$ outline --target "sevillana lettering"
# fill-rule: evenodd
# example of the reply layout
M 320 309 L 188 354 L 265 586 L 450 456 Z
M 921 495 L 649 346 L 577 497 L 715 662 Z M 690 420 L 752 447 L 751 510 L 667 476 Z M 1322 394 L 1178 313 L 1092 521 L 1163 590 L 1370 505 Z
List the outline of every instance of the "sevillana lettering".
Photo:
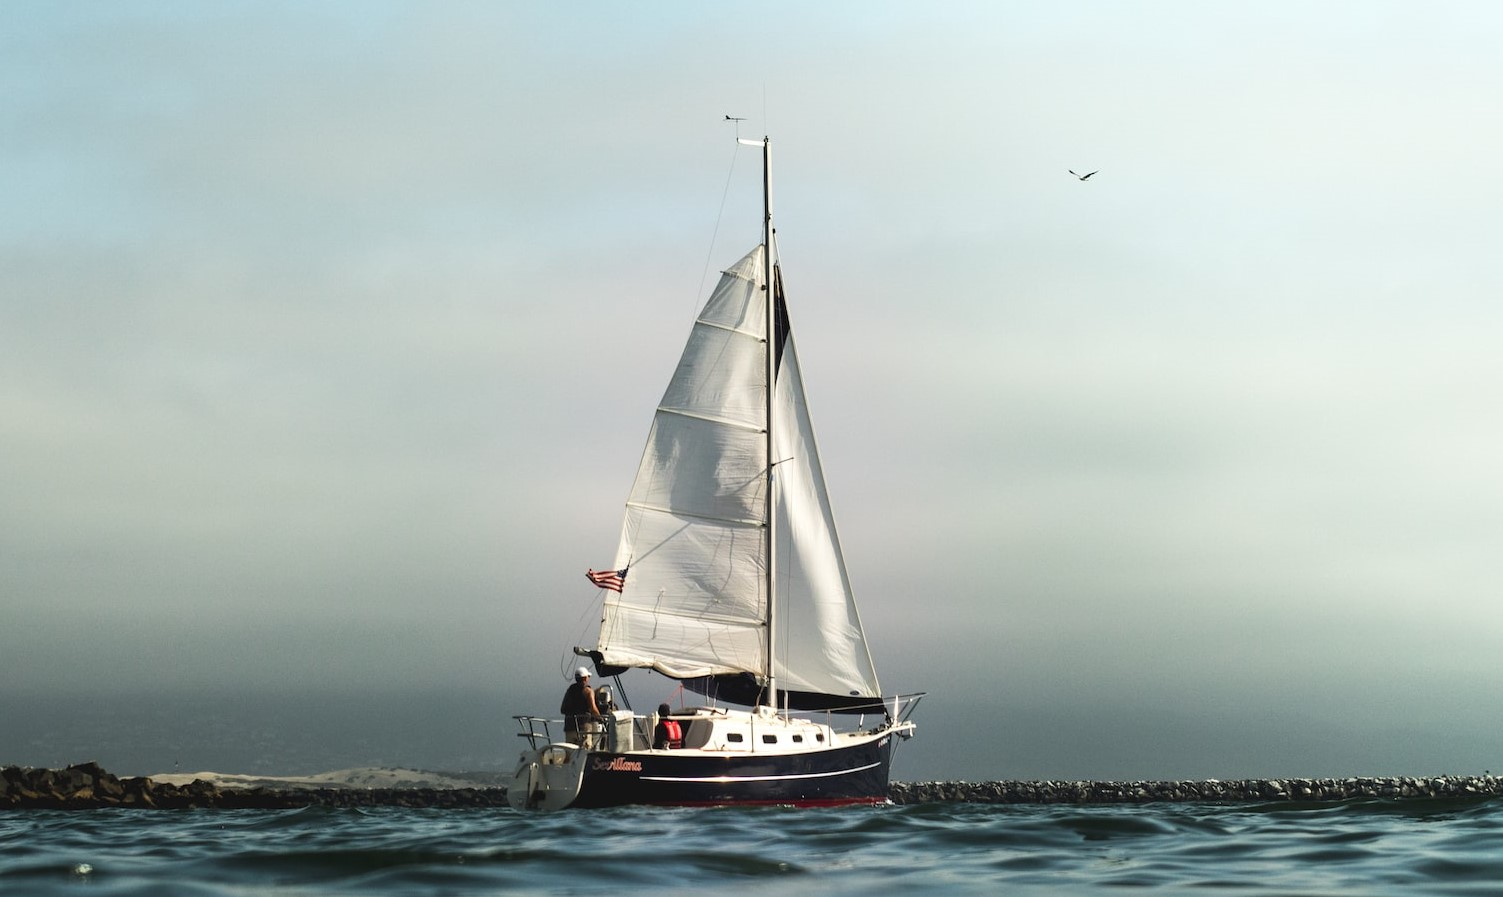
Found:
M 641 761 L 633 761 L 620 757 L 616 757 L 609 761 L 597 760 L 593 763 L 593 768 L 598 771 L 633 772 L 642 772 L 642 765 Z

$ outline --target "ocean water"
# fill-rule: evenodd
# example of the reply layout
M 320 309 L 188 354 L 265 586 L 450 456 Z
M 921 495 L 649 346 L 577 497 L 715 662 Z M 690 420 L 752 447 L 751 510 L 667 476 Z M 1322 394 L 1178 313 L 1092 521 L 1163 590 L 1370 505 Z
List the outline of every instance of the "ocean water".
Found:
M 0 811 L 0 895 L 170 896 L 273 895 L 709 894 L 770 895 L 944 894 L 1068 895 L 1135 891 L 1169 895 L 1474 895 L 1503 893 L 1503 800 L 1413 801 L 1222 806 L 1179 804 L 1098 807 L 949 804 L 828 809 L 623 809 L 533 816 L 508 810 L 306 809 L 283 811 Z

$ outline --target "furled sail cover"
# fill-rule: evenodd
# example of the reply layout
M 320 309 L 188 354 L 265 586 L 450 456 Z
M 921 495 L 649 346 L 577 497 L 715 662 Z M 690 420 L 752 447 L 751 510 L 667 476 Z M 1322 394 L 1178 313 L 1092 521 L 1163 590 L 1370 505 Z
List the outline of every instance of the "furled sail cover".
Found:
M 622 593 L 608 593 L 595 656 L 607 666 L 652 668 L 679 680 L 749 673 L 760 679 L 767 676 L 765 566 L 765 394 L 763 248 L 759 246 L 725 272 L 701 313 L 655 417 L 628 503 L 615 565 L 630 569 Z M 778 552 L 778 673 L 780 690 L 835 696 L 876 697 L 880 694 L 838 546 L 791 340 L 785 334 L 775 405 Z

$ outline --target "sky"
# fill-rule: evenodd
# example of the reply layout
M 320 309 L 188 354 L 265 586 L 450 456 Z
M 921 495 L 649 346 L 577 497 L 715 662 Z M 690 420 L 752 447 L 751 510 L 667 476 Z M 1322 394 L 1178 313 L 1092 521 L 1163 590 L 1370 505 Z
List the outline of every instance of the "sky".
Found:
M 1497 564 L 1503 553 L 1503 321 L 1499 218 L 1503 7 L 1484 2 L 1084 2 L 656 4 L 125 2 L 0 4 L 0 708 L 0 763 L 112 758 L 126 750 L 102 729 L 52 737 L 35 707 L 76 708 L 80 696 L 151 703 L 187 752 L 205 695 L 233 719 L 234 706 L 340 700 L 432 732 L 400 708 L 451 706 L 444 724 L 495 740 L 497 769 L 511 762 L 510 713 L 549 712 L 599 602 L 582 571 L 609 563 L 650 418 L 708 286 L 760 239 L 758 158 L 735 137 L 770 135 L 783 271 L 834 510 L 876 665 L 887 692 L 928 692 L 894 774 L 901 778 L 1155 778 L 1460 773 L 1503 767 L 1492 709 L 1503 686 Z M 483 746 L 452 757 L 386 746 L 384 761 L 485 763 Z M 638 688 L 638 703 L 656 703 L 672 685 L 659 677 Z M 361 759 L 331 728 L 327 762 Z

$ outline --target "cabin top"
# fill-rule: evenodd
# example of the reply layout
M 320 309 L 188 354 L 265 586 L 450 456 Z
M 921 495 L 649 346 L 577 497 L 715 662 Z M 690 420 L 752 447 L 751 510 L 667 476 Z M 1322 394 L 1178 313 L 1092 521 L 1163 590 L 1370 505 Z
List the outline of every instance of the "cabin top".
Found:
M 717 752 L 795 752 L 830 745 L 835 737 L 831 726 L 796 717 L 785 717 L 769 710 L 748 713 L 709 708 L 689 708 L 669 714 L 668 718 L 678 721 L 684 730 L 683 750 L 701 750 Z M 656 723 L 655 713 L 652 722 Z

